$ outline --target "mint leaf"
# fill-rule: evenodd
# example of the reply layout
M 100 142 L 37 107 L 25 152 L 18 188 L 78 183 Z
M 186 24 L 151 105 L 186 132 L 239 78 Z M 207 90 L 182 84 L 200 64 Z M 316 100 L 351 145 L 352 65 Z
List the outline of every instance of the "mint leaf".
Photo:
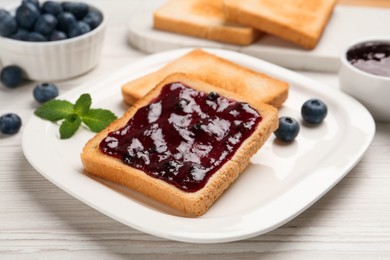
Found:
M 113 121 L 117 118 L 115 114 L 108 110 L 102 109 L 90 109 L 87 114 L 81 117 L 81 120 L 89 127 L 91 131 L 95 132 L 99 132 L 105 128 Z
M 74 135 L 80 126 L 82 122 L 89 127 L 90 130 L 94 132 L 99 132 L 108 126 L 111 122 L 117 118 L 115 114 L 108 110 L 102 109 L 91 109 L 92 100 L 90 94 L 82 94 L 77 100 L 74 105 L 70 102 L 65 100 L 51 100 L 42 104 L 34 113 L 40 118 L 54 122 L 62 120 L 59 130 L 61 139 L 67 139 Z
M 81 124 L 81 120 L 79 116 L 75 114 L 73 114 L 69 116 L 61 123 L 59 131 L 60 133 L 60 138 L 63 139 L 67 139 L 74 135 L 74 134 L 78 129 Z
M 63 100 L 50 100 L 41 105 L 35 112 L 35 115 L 43 119 L 55 122 L 56 121 L 64 119 L 68 116 L 74 113 L 74 108 L 73 104 L 67 101 Z
M 88 94 L 82 94 L 78 99 L 75 104 L 74 106 L 74 110 L 77 115 L 82 116 L 88 113 L 89 110 L 91 106 L 92 102 L 91 96 Z

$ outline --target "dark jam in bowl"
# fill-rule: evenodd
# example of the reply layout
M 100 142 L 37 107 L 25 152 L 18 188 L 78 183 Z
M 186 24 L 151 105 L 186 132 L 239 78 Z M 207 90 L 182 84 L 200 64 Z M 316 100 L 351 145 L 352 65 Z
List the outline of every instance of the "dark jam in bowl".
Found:
M 361 44 L 357 45 L 350 49 L 347 53 L 347 60 L 354 66 L 359 69 L 368 73 L 380 76 L 390 77 L 390 42 L 368 42 Z
M 103 153 L 120 159 L 126 164 L 143 171 L 149 175 L 167 182 L 186 192 L 196 192 L 205 186 L 208 179 L 230 159 L 245 140 L 251 135 L 262 118 L 257 111 L 247 104 L 225 98 L 214 92 L 207 93 L 198 91 L 179 83 L 172 83 L 163 87 L 160 94 L 150 104 L 140 108 L 124 127 L 108 134 L 100 143 L 100 149 Z

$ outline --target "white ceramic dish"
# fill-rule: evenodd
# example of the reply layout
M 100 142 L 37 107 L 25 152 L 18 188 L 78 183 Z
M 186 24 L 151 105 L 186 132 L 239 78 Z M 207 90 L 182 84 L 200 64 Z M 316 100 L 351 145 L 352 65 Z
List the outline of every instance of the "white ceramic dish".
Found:
M 279 113 L 300 119 L 300 106 L 307 98 L 318 97 L 325 101 L 329 109 L 328 116 L 320 126 L 311 128 L 302 124 L 300 135 L 294 142 L 288 145 L 282 145 L 272 136 L 261 150 L 251 159 L 251 163 L 240 177 L 211 208 L 206 214 L 198 218 L 187 218 L 139 194 L 104 181 L 94 179 L 84 174 L 79 155 L 84 145 L 94 134 L 82 128 L 70 140 L 59 140 L 58 135 L 58 125 L 33 117 L 26 125 L 23 136 L 23 150 L 26 157 L 33 167 L 50 181 L 65 191 L 99 211 L 131 227 L 156 236 L 174 240 L 199 243 L 211 243 L 233 241 L 256 236 L 274 229 L 292 219 L 311 205 L 341 180 L 360 159 L 368 147 L 374 135 L 375 127 L 372 117 L 361 104 L 339 91 L 335 90 L 290 71 L 249 56 L 225 50 L 205 49 L 210 52 L 253 69 L 263 72 L 289 82 L 291 86 L 290 97 Z M 123 103 L 120 91 L 121 85 L 130 80 L 150 72 L 187 53 L 188 48 L 149 56 L 109 76 L 94 82 L 85 84 L 64 94 L 59 98 L 75 101 L 81 93 L 91 93 L 93 100 L 93 106 L 111 109 L 120 116 L 127 107 Z
M 364 37 L 370 35 L 390 35 L 390 27 L 383 24 L 390 24 L 390 9 L 384 8 L 354 7 L 337 5 L 319 42 L 315 49 L 311 50 L 306 50 L 286 41 L 280 39 L 269 35 L 261 38 L 255 43 L 248 46 L 237 46 L 161 31 L 153 30 L 152 25 L 152 11 L 162 4 L 164 0 L 154 0 L 152 5 L 146 10 L 141 10 L 131 17 L 128 26 L 128 39 L 131 44 L 139 49 L 148 53 L 153 53 L 175 49 L 189 47 L 220 48 L 227 49 L 248 54 L 290 69 L 300 70 L 337 72 L 340 66 L 339 55 L 342 47 L 355 39 Z
M 106 26 L 106 18 L 103 12 L 95 6 L 90 5 L 91 9 L 102 14 L 103 19 L 102 23 L 92 31 L 80 36 L 73 38 L 59 41 L 45 42 L 29 42 L 11 39 L 0 36 L 0 62 L 3 66 L 12 65 L 16 65 L 22 68 L 25 73 L 25 77 L 32 80 L 43 81 L 54 81 L 67 79 L 81 75 L 93 69 L 100 61 L 104 42 L 104 38 Z M 21 3 L 6 8 L 13 14 L 16 9 Z
M 390 35 L 379 35 L 359 39 L 349 44 L 344 49 L 340 54 L 341 66 L 339 74 L 340 89 L 360 101 L 371 113 L 375 119 L 375 120 L 385 122 L 390 122 L 390 104 L 389 100 L 390 94 L 390 77 L 374 75 L 359 69 L 352 65 L 347 59 L 347 52 L 352 49 L 358 46 L 369 43 L 381 43 L 390 45 Z

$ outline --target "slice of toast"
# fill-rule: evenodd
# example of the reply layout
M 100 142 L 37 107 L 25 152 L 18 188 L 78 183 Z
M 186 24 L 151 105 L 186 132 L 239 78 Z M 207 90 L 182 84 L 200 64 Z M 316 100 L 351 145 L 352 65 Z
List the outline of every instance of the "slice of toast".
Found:
M 243 25 L 252 27 L 295 43 L 306 48 L 311 49 L 316 46 L 325 27 L 333 10 L 337 0 L 246 0 L 225 0 L 223 3 L 223 11 L 227 20 L 239 23 Z
M 256 30 L 250 27 L 240 25 L 226 22 L 222 10 L 222 4 L 223 0 L 170 0 L 153 12 L 153 26 L 155 29 L 177 33 L 227 43 L 239 45 L 247 45 L 252 43 L 259 37 L 260 33 Z
M 222 88 L 235 93 L 244 97 L 252 99 L 256 102 L 261 102 L 269 104 L 275 107 L 279 108 L 287 98 L 288 94 L 288 84 L 279 80 L 270 77 L 266 75 L 249 69 L 204 51 L 199 49 L 195 49 L 187 54 L 172 62 L 159 70 L 132 81 L 122 86 L 122 94 L 125 102 L 130 105 L 132 104 L 149 92 L 156 84 L 172 73 L 184 73 L 199 79 L 217 87 Z
M 184 213 L 189 216 L 199 216 L 205 213 L 210 207 L 236 179 L 248 164 L 250 159 L 266 141 L 278 126 L 278 112 L 276 108 L 265 104 L 249 101 L 228 91 L 213 86 L 184 74 L 179 73 L 170 75 L 161 82 L 151 91 L 131 107 L 125 114 L 89 140 L 83 149 L 81 156 L 85 171 L 90 174 L 128 187 Z M 138 159 L 150 168 L 161 163 L 182 167 L 167 171 L 150 172 L 138 165 Z M 259 115 L 257 123 L 253 120 L 238 122 L 239 113 Z M 178 89 L 177 85 L 170 85 L 175 82 L 182 84 L 186 87 L 179 99 L 171 93 Z M 170 178 L 179 175 L 185 185 L 179 187 L 169 182 Z M 225 112 L 235 119 L 228 121 L 227 117 L 214 117 L 211 111 Z M 186 189 L 195 181 L 205 181 L 202 187 L 190 191 Z M 200 92 L 205 98 L 196 104 L 197 96 L 193 94 L 192 90 Z M 112 152 L 108 152 L 110 148 L 120 150 L 126 153 L 114 156 Z M 186 106 L 179 106 L 180 111 L 175 110 L 183 99 L 184 96 L 187 101 Z M 198 168 L 182 168 L 189 163 L 195 165 L 201 164 Z M 216 159 L 208 158 L 217 151 L 222 155 Z M 142 123 L 134 122 L 141 118 L 148 122 Z M 190 173 L 193 177 L 192 183 L 187 180 Z M 127 140 L 125 146 L 118 136 Z M 211 146 L 211 141 L 217 141 L 218 145 Z M 197 171 L 193 172 L 194 169 L 209 169 L 205 171 Z M 99 145 L 102 143 L 107 146 L 102 150 Z M 207 175 L 209 170 L 215 170 L 211 175 Z M 237 135 L 237 129 L 241 129 L 241 135 Z M 203 174 L 201 180 L 198 179 L 199 173 Z M 205 168 L 210 162 L 213 167 Z M 124 163 L 120 158 L 124 159 L 128 164 Z M 165 93 L 167 86 L 171 87 Z M 199 123 L 200 127 L 193 128 Z M 245 109 L 238 110 L 238 106 Z M 168 122 L 168 126 L 161 122 Z M 237 148 L 230 148 L 234 144 Z M 176 122 L 173 118 L 179 118 Z

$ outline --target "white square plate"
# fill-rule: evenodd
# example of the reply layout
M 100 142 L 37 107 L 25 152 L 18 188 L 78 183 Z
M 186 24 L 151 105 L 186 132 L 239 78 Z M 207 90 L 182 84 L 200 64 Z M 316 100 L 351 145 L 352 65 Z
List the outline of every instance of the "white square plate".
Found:
M 267 74 L 290 83 L 290 96 L 280 111 L 280 115 L 286 115 L 296 118 L 301 124 L 300 134 L 293 143 L 285 145 L 277 142 L 273 135 L 251 160 L 250 164 L 245 171 L 211 208 L 205 215 L 197 218 L 188 218 L 142 195 L 114 184 L 92 178 L 84 173 L 80 157 L 83 146 L 95 134 L 82 128 L 69 140 L 59 140 L 58 125 L 35 117 L 31 118 L 25 128 L 23 135 L 23 150 L 26 157 L 33 167 L 45 177 L 66 192 L 99 211 L 131 227 L 156 236 L 179 241 L 201 243 L 211 243 L 233 241 L 256 236 L 274 229 L 292 219 L 311 205 L 340 181 L 361 158 L 371 142 L 375 131 L 375 125 L 372 117 L 362 105 L 343 93 L 311 80 L 291 71 L 246 55 L 226 50 L 214 49 L 204 49 L 207 51 L 247 67 Z M 157 69 L 190 51 L 190 49 L 181 49 L 152 55 L 138 61 L 109 76 L 76 88 L 59 97 L 73 102 L 83 93 L 91 93 L 94 107 L 110 109 L 118 115 L 122 115 L 128 107 L 122 102 L 121 87 L 124 83 Z M 300 110 L 302 104 L 308 99 L 314 97 L 322 99 L 328 105 L 328 116 L 321 125 L 314 127 L 308 126 L 301 121 Z

